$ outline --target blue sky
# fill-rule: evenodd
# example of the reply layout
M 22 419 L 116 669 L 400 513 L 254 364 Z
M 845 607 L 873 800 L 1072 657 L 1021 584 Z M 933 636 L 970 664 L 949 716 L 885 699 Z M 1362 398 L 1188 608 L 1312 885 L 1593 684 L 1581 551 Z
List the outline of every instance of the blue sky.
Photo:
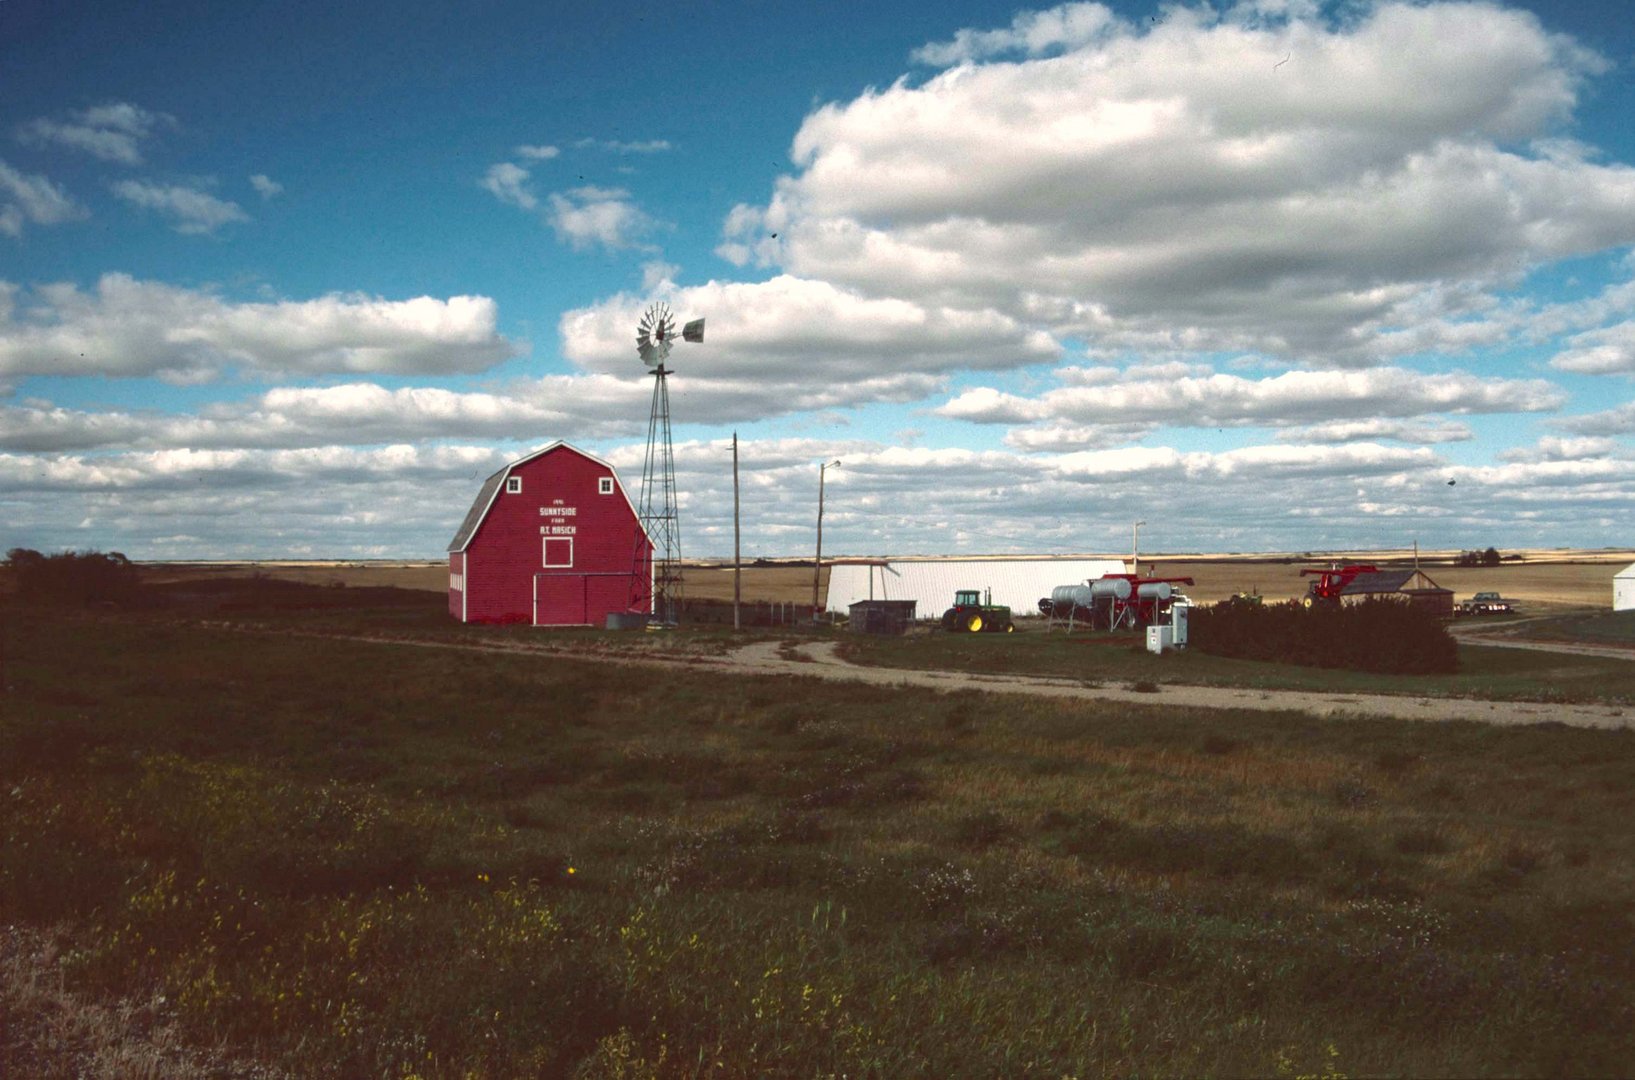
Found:
M 685 553 L 731 551 L 730 433 L 743 439 L 745 551 L 797 555 L 811 547 L 817 463 L 838 458 L 825 509 L 825 550 L 855 552 L 1119 551 L 1135 518 L 1158 551 L 1395 547 L 1629 546 L 1635 534 L 1635 36 L 1620 4 L 1388 4 L 1263 0 L 1207 5 L 716 5 L 694 14 L 671 5 L 51 3 L 0 1 L 0 544 L 48 549 L 98 547 L 141 557 L 436 557 L 485 474 L 531 448 L 562 437 L 607 457 L 638 482 L 649 387 L 632 344 L 636 317 L 655 299 L 710 322 L 705 344 L 681 346 L 672 387 Z

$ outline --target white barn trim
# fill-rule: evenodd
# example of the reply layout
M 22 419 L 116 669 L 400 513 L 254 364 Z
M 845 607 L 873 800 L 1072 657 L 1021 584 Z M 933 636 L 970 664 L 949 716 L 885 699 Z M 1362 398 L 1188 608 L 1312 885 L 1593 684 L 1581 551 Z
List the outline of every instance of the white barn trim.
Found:
M 1613 580 L 1613 611 L 1635 610 L 1635 564 L 1633 564 L 1616 574 Z
M 952 604 L 956 589 L 992 590 L 992 603 L 1010 606 L 1015 616 L 1038 615 L 1038 599 L 1049 597 L 1054 586 L 1084 583 L 1107 574 L 1125 572 L 1125 563 L 1115 559 L 1049 558 L 1041 559 L 897 559 L 830 562 L 826 610 L 845 614 L 853 603 L 870 599 L 915 600 L 917 618 L 936 618 Z

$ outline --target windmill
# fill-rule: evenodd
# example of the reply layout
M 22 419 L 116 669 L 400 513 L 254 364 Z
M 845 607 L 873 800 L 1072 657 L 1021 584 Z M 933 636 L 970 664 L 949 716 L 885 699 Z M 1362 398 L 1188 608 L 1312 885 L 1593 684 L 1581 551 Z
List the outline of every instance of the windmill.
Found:
M 667 378 L 671 371 L 665 366 L 676 336 L 675 320 L 665 303 L 650 305 L 638 324 L 636 340 L 638 354 L 655 376 L 638 513 L 643 530 L 653 545 L 651 571 L 643 572 L 643 539 L 638 536 L 631 588 L 631 610 L 650 612 L 657 624 L 674 626 L 678 620 L 681 597 L 680 559 L 681 555 Z M 689 321 L 681 330 L 682 340 L 698 343 L 703 341 L 704 319 Z

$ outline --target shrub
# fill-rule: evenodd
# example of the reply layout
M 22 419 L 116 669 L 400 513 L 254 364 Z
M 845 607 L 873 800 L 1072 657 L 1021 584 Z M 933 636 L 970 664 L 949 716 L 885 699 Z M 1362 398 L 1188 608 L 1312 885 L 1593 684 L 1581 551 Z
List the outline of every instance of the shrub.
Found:
M 1261 606 L 1227 603 L 1196 609 L 1191 616 L 1190 645 L 1203 652 L 1243 659 L 1281 662 L 1313 667 L 1342 668 L 1388 674 L 1431 674 L 1457 671 L 1457 644 L 1436 614 L 1402 601 L 1372 597 L 1354 605 L 1318 605 L 1308 608 L 1294 602 Z
M 31 549 L 15 548 L 8 551 L 5 563 L 15 580 L 18 597 L 26 601 L 80 605 L 127 600 L 136 587 L 136 569 L 123 553 L 81 552 L 64 552 L 47 556 Z

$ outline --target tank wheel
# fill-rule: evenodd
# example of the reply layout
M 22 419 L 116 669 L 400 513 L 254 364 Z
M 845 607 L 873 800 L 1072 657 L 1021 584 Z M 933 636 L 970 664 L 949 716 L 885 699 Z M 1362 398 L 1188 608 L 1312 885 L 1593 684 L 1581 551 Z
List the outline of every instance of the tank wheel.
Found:
M 973 633 L 977 633 L 981 632 L 984 626 L 984 620 L 980 613 L 972 613 L 966 617 L 964 627 L 967 632 Z

